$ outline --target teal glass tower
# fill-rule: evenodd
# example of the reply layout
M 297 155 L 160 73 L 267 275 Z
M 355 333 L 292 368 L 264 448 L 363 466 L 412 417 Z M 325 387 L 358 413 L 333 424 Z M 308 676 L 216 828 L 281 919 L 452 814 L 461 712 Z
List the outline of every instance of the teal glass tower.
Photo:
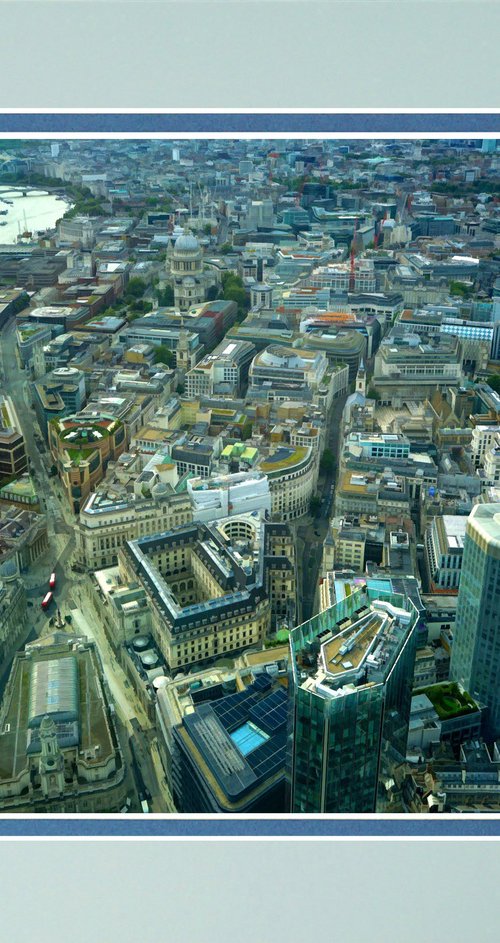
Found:
M 290 713 L 288 766 L 290 811 L 300 813 L 371 813 L 385 810 L 389 784 L 395 767 L 405 761 L 416 645 L 417 610 L 410 600 L 400 595 L 382 595 L 366 589 L 354 593 L 295 629 L 290 636 Z
M 479 503 L 473 509 L 468 519 L 465 535 L 461 578 L 457 606 L 457 612 L 450 667 L 450 677 L 463 686 L 465 690 L 487 707 L 484 732 L 487 739 L 497 739 L 500 735 L 500 503 L 491 504 Z

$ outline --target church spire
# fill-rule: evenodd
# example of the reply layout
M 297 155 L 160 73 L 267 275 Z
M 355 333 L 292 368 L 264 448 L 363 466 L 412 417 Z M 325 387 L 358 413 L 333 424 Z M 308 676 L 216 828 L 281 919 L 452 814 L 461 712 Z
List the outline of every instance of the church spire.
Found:
M 366 372 L 364 364 L 364 358 L 362 357 L 360 361 L 357 373 L 356 380 L 356 384 L 355 388 L 356 392 L 366 396 Z

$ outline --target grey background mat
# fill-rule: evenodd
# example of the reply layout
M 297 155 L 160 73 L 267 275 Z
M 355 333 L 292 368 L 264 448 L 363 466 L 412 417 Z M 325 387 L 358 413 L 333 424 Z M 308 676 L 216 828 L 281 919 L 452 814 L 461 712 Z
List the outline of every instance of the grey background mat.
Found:
M 498 36 L 500 32 L 500 4 L 495 0 L 337 0 L 294 0 L 182 0 L 85 0 L 0 0 L 0 108 L 111 107 L 251 107 L 417 107 L 493 108 L 499 104 Z

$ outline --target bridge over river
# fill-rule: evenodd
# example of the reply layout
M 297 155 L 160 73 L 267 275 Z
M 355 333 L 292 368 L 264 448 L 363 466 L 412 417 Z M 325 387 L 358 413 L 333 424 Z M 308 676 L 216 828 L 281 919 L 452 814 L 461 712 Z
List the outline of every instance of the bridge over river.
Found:
M 5 197 L 19 197 L 19 195 L 25 197 L 29 194 L 31 197 L 52 195 L 65 195 L 65 191 L 64 188 L 56 187 L 51 187 L 43 188 L 36 186 L 27 185 L 23 187 L 5 186 L 0 185 L 0 200 L 5 202 Z

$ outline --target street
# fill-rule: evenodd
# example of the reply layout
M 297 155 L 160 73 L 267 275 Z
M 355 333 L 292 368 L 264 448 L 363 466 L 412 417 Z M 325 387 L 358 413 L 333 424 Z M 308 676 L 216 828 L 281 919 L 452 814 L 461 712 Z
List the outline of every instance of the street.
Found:
M 328 420 L 325 448 L 333 452 L 335 464 L 331 472 L 319 477 L 318 493 L 322 503 L 316 516 L 309 515 L 299 520 L 296 526 L 296 549 L 298 565 L 297 575 L 299 590 L 299 621 L 304 622 L 314 614 L 319 574 L 323 551 L 323 543 L 327 533 L 333 508 L 335 483 L 338 464 L 338 455 L 340 444 L 342 415 L 348 395 L 343 395 L 333 401 Z
M 71 560 L 75 544 L 74 517 L 66 505 L 58 479 L 48 474 L 52 462 L 43 442 L 29 398 L 29 381 L 25 372 L 20 366 L 17 352 L 15 319 L 11 319 L 2 330 L 0 349 L 0 367 L 2 371 L 4 388 L 12 400 L 24 436 L 30 471 L 38 492 L 41 509 L 46 514 L 49 547 L 22 576 L 28 599 L 28 623 L 26 637 L 45 635 L 51 631 L 50 618 L 58 608 L 63 618 L 70 615 L 72 627 L 95 643 L 99 653 L 110 698 L 124 731 L 126 743 L 122 745 L 128 762 L 132 761 L 128 740 L 134 730 L 134 722 L 139 721 L 141 734 L 135 756 L 138 760 L 140 774 L 151 796 L 151 807 L 156 812 L 175 811 L 165 788 L 156 743 L 151 725 L 116 659 L 107 640 L 101 623 L 87 597 L 86 577 L 78 576 L 71 571 Z M 48 580 L 52 571 L 56 573 L 55 604 L 47 614 L 41 610 L 40 603 L 48 588 Z

